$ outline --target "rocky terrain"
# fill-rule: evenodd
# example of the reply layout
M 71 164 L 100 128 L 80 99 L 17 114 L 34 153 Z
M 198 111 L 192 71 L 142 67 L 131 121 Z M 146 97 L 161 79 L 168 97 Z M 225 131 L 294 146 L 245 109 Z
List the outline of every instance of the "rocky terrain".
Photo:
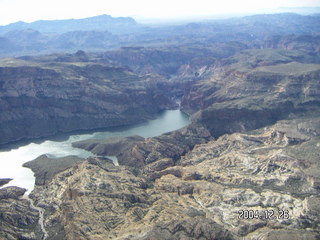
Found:
M 8 183 L 13 179 L 7 178 L 1 178 L 0 181 L 0 186 L 6 185 Z
M 38 185 L 44 185 L 48 183 L 56 174 L 69 168 L 76 164 L 81 162 L 85 160 L 84 159 L 74 156 L 70 156 L 58 158 L 50 158 L 45 155 L 42 155 L 37 158 L 31 161 L 24 164 L 22 165 L 25 167 L 32 169 L 33 172 L 35 172 L 35 179 L 36 177 L 35 184 Z
M 0 189 L 1 229 L 8 239 L 101 239 L 261 239 L 265 240 L 288 239 L 320 239 L 320 90 L 319 16 L 300 16 L 284 14 L 275 16 L 265 15 L 212 23 L 191 24 L 164 28 L 155 33 L 121 36 L 141 43 L 142 47 L 123 47 L 117 50 L 92 53 L 82 51 L 38 56 L 28 56 L 12 59 L 1 59 L 0 78 L 0 144 L 24 138 L 31 138 L 69 131 L 126 125 L 152 118 L 160 110 L 178 108 L 190 114 L 192 123 L 187 127 L 152 138 L 144 138 L 136 136 L 75 142 L 73 146 L 91 151 L 99 156 L 81 159 L 70 156 L 58 159 L 51 159 L 44 155 L 24 165 L 35 171 L 36 185 L 30 196 L 38 209 L 19 197 L 25 190 L 13 187 Z M 26 230 L 24 226 L 12 219 L 28 218 L 31 226 Z M 119 166 L 114 165 L 106 156 L 117 156 Z M 4 211 L 14 214 L 15 218 L 5 218 Z M 10 207 L 13 203 L 22 204 L 22 208 Z M 167 45 L 157 43 L 165 39 L 169 40 Z M 4 185 L 10 179 L 2 179 Z
M 150 119 L 161 110 L 174 108 L 178 105 L 172 100 L 153 87 L 156 79 L 149 75 L 139 76 L 128 69 L 89 62 L 70 62 L 48 63 L 30 62 L 14 59 L 3 59 L 0 69 L 0 108 L 1 112 L 0 121 L 0 144 L 27 138 L 32 138 L 51 135 L 60 132 L 68 132 L 74 130 L 80 130 L 128 125 Z
M 5 187 L 0 189 L 0 239 L 10 240 L 21 239 L 41 239 L 43 234 L 41 229 L 38 223 L 39 219 L 39 213 L 37 209 L 33 208 L 29 200 L 20 198 L 23 196 L 26 190 L 21 188 L 15 187 Z M 0 187 L 6 183 L 10 182 L 6 179 L 0 179 Z
M 99 158 L 91 158 L 57 174 L 44 185 L 37 185 L 31 196 L 37 204 L 45 209 L 45 226 L 51 239 L 280 239 L 318 239 L 320 235 L 319 205 L 320 197 L 319 158 L 320 135 L 319 83 L 320 71 L 317 55 L 301 50 L 266 49 L 250 49 L 220 60 L 206 66 L 184 91 L 181 106 L 183 110 L 191 113 L 192 123 L 185 128 L 152 138 L 97 140 L 78 142 L 73 145 L 104 155 L 112 153 L 116 155 L 120 166 L 114 166 L 110 161 Z M 171 81 L 187 82 L 191 77 L 190 71 L 179 72 Z
M 96 155 L 101 156 L 116 156 L 129 149 L 136 143 L 144 140 L 144 138 L 139 136 L 135 135 L 136 136 L 122 137 L 115 138 L 117 137 L 112 137 L 102 141 L 100 140 L 92 139 L 80 141 L 72 143 L 72 147 L 84 149 L 88 151 L 90 151 Z
M 226 132 L 238 131 L 243 128 L 254 128 L 273 123 L 294 111 L 299 111 L 309 104 L 316 104 L 319 95 L 315 86 L 318 75 L 320 58 L 319 51 L 316 51 L 317 41 L 311 39 L 305 50 L 296 50 L 301 43 L 295 38 L 284 38 L 292 50 L 276 49 L 247 49 L 251 47 L 240 42 L 218 43 L 203 46 L 193 45 L 189 47 L 168 48 L 127 48 L 101 54 L 88 54 L 80 50 L 74 54 L 56 54 L 38 57 L 26 57 L 19 59 L 2 59 L 0 63 L 0 79 L 1 97 L 0 108 L 2 112 L 0 118 L 1 126 L 9 125 L 7 128 L 0 127 L 0 144 L 21 139 L 38 137 L 76 130 L 108 127 L 133 124 L 151 118 L 160 110 L 176 108 L 174 100 L 182 98 L 181 106 L 183 110 L 192 113 L 199 111 L 193 118 L 200 118 L 213 136 L 218 136 Z M 221 118 L 229 120 L 228 129 L 221 125 Z M 251 115 L 251 122 L 247 121 L 247 115 Z M 283 46 L 276 42 L 274 48 Z M 220 116 L 212 120 L 213 115 Z M 265 117 L 261 118 L 262 113 Z
M 195 83 L 187 94 L 184 95 L 181 105 L 184 110 L 194 113 L 193 117 L 194 121 L 203 123 L 213 136 L 217 137 L 225 133 L 229 133 L 251 129 L 255 129 L 266 125 L 275 123 L 276 121 L 287 117 L 292 113 L 311 111 L 312 107 L 318 108 L 320 97 L 320 93 L 318 89 L 319 83 L 320 69 L 319 64 L 311 63 L 308 60 L 309 55 L 304 52 L 291 50 L 266 49 L 260 50 L 246 50 L 216 64 L 203 73 L 202 79 Z
M 102 159 L 92 158 L 58 174 L 45 185 L 38 185 L 32 195 L 38 205 L 46 209 L 45 227 L 49 231 L 50 239 L 203 239 L 276 239 L 298 239 L 319 239 L 319 224 L 320 182 L 319 173 L 320 119 L 318 114 L 281 121 L 274 125 L 250 132 L 229 134 L 208 142 L 197 145 L 180 159 L 170 158 L 170 147 L 160 149 L 152 143 L 160 138 L 145 140 L 144 147 L 149 146 L 152 152 L 140 152 L 146 161 L 138 168 L 126 167 L 124 162 L 118 166 Z M 241 216 L 242 210 L 261 214 L 249 219 L 248 215 Z M 155 152 L 158 153 L 156 160 L 147 162 Z M 139 142 L 132 150 L 142 148 Z M 270 215 L 264 215 L 266 210 Z

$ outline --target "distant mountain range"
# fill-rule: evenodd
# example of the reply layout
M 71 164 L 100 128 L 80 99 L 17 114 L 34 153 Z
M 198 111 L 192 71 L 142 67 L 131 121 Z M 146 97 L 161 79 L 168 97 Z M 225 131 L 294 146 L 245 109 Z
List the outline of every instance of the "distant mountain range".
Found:
M 58 33 L 60 34 L 72 31 L 107 31 L 111 32 L 115 34 L 132 32 L 138 30 L 139 26 L 136 21 L 132 18 L 126 17 L 112 17 L 108 15 L 100 15 L 94 17 L 79 19 L 53 20 L 41 20 L 30 23 L 23 22 L 21 21 L 4 26 L 0 26 L 0 34 L 3 34 L 12 31 L 16 30 L 33 29 L 43 33 Z
M 104 51 L 118 48 L 124 46 L 153 46 L 172 45 L 184 43 L 239 41 L 250 42 L 262 40 L 275 35 L 305 34 L 310 35 L 320 34 L 320 15 L 310 15 L 306 16 L 290 13 L 282 13 L 280 14 L 267 14 L 219 20 L 215 20 L 171 26 L 153 27 L 137 23 L 133 18 L 115 18 L 105 15 L 82 19 L 56 20 L 37 21 L 32 23 L 19 22 L 0 27 L 0 57 L 47 54 L 55 52 L 74 52 L 78 50 L 93 51 Z

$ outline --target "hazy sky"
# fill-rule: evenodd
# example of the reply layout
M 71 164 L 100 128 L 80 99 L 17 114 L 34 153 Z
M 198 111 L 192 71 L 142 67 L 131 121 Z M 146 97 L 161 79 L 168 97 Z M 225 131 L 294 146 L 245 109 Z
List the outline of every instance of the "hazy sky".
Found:
M 208 16 L 216 14 L 234 13 L 241 12 L 249 12 L 253 10 L 264 8 L 292 7 L 309 6 L 320 6 L 320 0 L 92 0 L 88 1 L 78 0 L 0 0 L 0 25 L 2 25 L 21 20 L 27 22 L 43 19 L 56 19 L 81 18 L 104 14 L 108 14 L 114 16 L 129 16 L 141 18 L 179 18 L 197 16 L 201 15 Z

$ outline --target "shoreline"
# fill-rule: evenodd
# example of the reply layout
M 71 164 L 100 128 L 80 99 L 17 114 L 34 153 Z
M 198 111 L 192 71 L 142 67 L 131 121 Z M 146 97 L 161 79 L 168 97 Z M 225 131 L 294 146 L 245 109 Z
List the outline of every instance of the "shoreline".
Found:
M 162 124 L 164 129 L 162 133 L 151 136 L 158 136 L 165 133 L 177 130 L 190 124 L 190 120 L 189 116 L 179 109 L 180 110 L 167 110 L 160 112 L 157 116 L 158 118 L 141 123 L 129 126 L 116 127 L 111 129 L 109 127 L 107 131 L 103 131 L 93 130 L 89 132 L 92 134 L 81 134 L 77 135 L 73 134 L 64 135 L 64 138 L 61 138 L 61 135 L 55 138 L 43 139 L 31 142 L 29 141 L 24 145 L 17 146 L 14 148 L 10 148 L 6 151 L 0 150 L 0 159 L 7 159 L 3 164 L 10 169 L 8 171 L 12 171 L 12 169 L 17 169 L 17 164 L 19 165 L 18 170 L 21 174 L 14 177 L 13 173 L 11 177 L 6 175 L 2 176 L 0 171 L 0 177 L 5 178 L 9 177 L 13 179 L 11 182 L 2 187 L 15 186 L 22 187 L 27 189 L 27 195 L 33 191 L 35 184 L 36 178 L 32 170 L 22 166 L 24 164 L 38 158 L 45 153 L 50 158 L 60 158 L 74 155 L 85 159 L 90 156 L 93 156 L 94 154 L 83 149 L 73 148 L 72 146 L 72 142 L 83 140 L 91 139 L 96 137 L 101 138 L 103 137 L 108 138 L 114 136 L 129 136 L 135 134 L 131 131 L 146 131 L 149 135 L 148 126 L 155 133 L 159 125 L 158 121 L 164 121 Z M 180 119 L 179 126 L 173 130 L 166 125 L 170 119 L 166 121 L 166 118 L 171 116 Z M 116 166 L 117 161 L 113 159 Z M 3 173 L 9 173 L 4 170 L 3 169 Z M 24 178 L 18 178 L 20 177 L 26 177 Z
M 29 144 L 34 143 L 40 144 L 46 141 L 66 141 L 70 136 L 74 135 L 78 135 L 93 134 L 99 132 L 115 132 L 129 129 L 145 125 L 150 121 L 158 119 L 164 112 L 171 111 L 175 111 L 179 110 L 179 111 L 187 116 L 190 121 L 191 114 L 182 109 L 175 109 L 161 110 L 160 112 L 156 113 L 154 117 L 150 119 L 142 119 L 142 120 L 132 124 L 124 125 L 113 126 L 98 128 L 92 128 L 73 130 L 64 132 L 58 131 L 52 134 L 29 138 L 22 138 L 4 143 L 0 143 L 0 153 L 5 151 L 9 151 L 13 149 L 17 149 L 20 147 L 25 146 Z

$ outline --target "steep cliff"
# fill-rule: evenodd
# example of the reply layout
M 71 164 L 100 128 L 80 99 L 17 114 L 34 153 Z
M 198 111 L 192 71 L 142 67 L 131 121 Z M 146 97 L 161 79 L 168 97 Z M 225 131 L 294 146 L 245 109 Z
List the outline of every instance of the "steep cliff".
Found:
M 291 113 L 305 111 L 309 111 L 313 107 L 317 108 L 320 100 L 319 84 L 320 68 L 319 64 L 305 63 L 308 54 L 302 52 L 267 49 L 261 50 L 247 50 L 230 58 L 223 60 L 209 68 L 202 79 L 192 86 L 189 91 L 184 97 L 181 104 L 182 109 L 194 113 L 193 121 L 203 123 L 210 131 L 213 136 L 217 137 L 225 133 L 229 133 L 262 127 L 266 125 L 275 123 L 277 120 L 286 118 Z M 298 58 L 301 62 L 296 62 Z
M 28 239 L 32 240 L 41 239 L 43 235 L 43 233 L 38 223 L 39 219 L 39 213 L 31 204 L 27 199 L 21 199 L 21 196 L 25 193 L 26 189 L 15 187 L 6 187 L 0 189 L 0 239 L 12 240 L 17 239 Z M 9 182 L 8 179 L 0 179 L 1 182 Z
M 66 132 L 76 130 L 100 128 L 132 124 L 151 118 L 160 110 L 177 107 L 175 103 L 152 87 L 152 76 L 140 76 L 127 69 L 92 63 L 39 63 L 13 60 L 2 65 L 6 65 L 0 68 L 0 108 L 1 112 L 0 121 L 0 144 L 25 138 L 32 138 L 54 134 L 58 132 Z

